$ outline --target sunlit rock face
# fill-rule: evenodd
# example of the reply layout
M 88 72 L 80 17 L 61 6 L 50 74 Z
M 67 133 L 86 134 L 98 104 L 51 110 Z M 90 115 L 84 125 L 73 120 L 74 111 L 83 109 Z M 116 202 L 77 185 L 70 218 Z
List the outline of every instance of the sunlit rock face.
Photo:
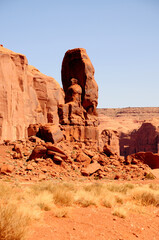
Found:
M 57 124 L 59 120 L 57 112 L 57 105 L 64 103 L 64 95 L 63 91 L 58 83 L 54 79 L 43 74 L 33 66 L 29 66 L 27 59 L 23 54 L 16 53 L 1 46 L 0 47 L 0 143 L 4 140 L 13 140 L 22 139 L 27 137 L 27 129 L 29 124 L 44 123 L 52 122 L 53 124 Z
M 98 86 L 94 78 L 94 68 L 87 54 L 85 49 L 81 48 L 75 48 L 77 49 L 68 50 L 65 54 L 62 64 L 62 79 L 63 87 L 65 94 L 65 104 L 59 106 L 59 114 L 60 122 L 63 127 L 65 137 L 70 141 L 81 141 L 86 143 L 97 144 L 98 140 L 98 128 L 97 130 L 98 122 L 96 109 L 98 102 Z
M 74 78 L 78 80 L 78 84 L 80 85 L 82 89 L 81 100 L 81 104 L 87 112 L 91 114 L 93 113 L 94 115 L 98 102 L 98 86 L 94 78 L 94 73 L 95 71 L 93 66 L 87 54 L 85 49 L 81 48 L 75 48 L 77 49 L 68 50 L 65 54 L 62 64 L 62 72 L 61 70 L 63 88 L 65 92 L 66 98 L 65 98 L 67 103 L 68 99 L 68 89 L 72 84 L 70 79 Z

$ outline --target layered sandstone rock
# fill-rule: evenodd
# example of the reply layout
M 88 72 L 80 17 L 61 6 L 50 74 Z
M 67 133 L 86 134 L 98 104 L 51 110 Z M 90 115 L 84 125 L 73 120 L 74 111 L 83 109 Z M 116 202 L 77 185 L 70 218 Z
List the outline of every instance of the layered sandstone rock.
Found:
M 147 164 L 150 168 L 155 169 L 159 168 L 159 154 L 155 154 L 151 152 L 140 152 L 127 156 L 127 160 L 126 158 L 127 161 L 131 159 L 131 163 L 136 163 L 136 160 L 138 160 L 145 164 Z
M 146 108 L 136 108 L 102 109 L 98 109 L 99 123 L 100 121 L 99 130 L 101 134 L 104 129 L 108 129 L 110 131 L 116 131 L 118 134 L 118 143 L 116 142 L 117 148 L 120 148 L 120 154 L 125 157 L 131 154 L 143 151 L 148 152 L 158 153 L 159 151 L 159 108 L 157 107 L 152 108 L 151 106 Z
M 144 152 L 149 152 L 158 153 L 159 151 L 159 128 L 151 123 L 149 122 L 144 122 L 138 130 L 136 130 L 133 131 L 129 134 L 121 134 L 120 139 L 120 149 L 121 155 L 126 156 L 135 153 L 143 151 Z
M 97 146 L 98 142 L 98 131 L 97 127 L 98 125 L 98 121 L 96 111 L 98 100 L 98 87 L 95 81 L 94 76 L 94 69 L 92 64 L 87 54 L 85 49 L 78 48 L 76 49 L 68 50 L 65 55 L 63 60 L 62 67 L 62 80 L 63 86 L 65 93 L 65 104 L 59 106 L 59 115 L 60 121 L 65 139 L 69 141 L 75 141 L 84 142 L 87 144 L 92 144 Z
M 65 99 L 67 104 L 69 97 L 68 90 L 71 85 L 72 85 L 71 81 L 72 77 L 78 80 L 78 84 L 80 85 L 82 89 L 81 100 L 82 105 L 87 112 L 91 113 L 95 111 L 98 103 L 98 86 L 94 78 L 94 68 L 87 54 L 85 49 L 81 48 L 75 48 L 77 49 L 68 50 L 65 54 L 62 64 L 62 79 L 63 87 L 66 95 Z
M 117 131 L 110 130 L 106 129 L 104 129 L 101 133 L 100 137 L 101 143 L 101 148 L 105 150 L 103 151 L 106 151 L 107 148 L 108 150 L 109 148 L 114 155 L 115 153 L 119 155 L 120 155 L 119 142 L 119 133 L 118 135 Z
M 23 54 L 16 53 L 7 49 L 2 46 L 0 46 L 0 111 L 0 142 L 7 139 L 11 140 L 22 139 L 27 137 L 27 129 L 29 124 L 42 123 L 46 123 L 50 122 L 56 124 L 58 123 L 57 105 L 64 103 L 64 98 L 63 91 L 60 87 L 58 83 L 52 78 L 45 75 L 41 73 L 35 68 L 33 66 L 29 66 L 26 58 Z

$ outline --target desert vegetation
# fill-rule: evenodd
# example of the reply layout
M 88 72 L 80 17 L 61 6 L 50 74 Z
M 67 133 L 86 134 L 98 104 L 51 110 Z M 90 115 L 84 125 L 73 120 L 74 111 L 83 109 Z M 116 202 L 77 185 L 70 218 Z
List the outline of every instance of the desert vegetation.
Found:
M 27 236 L 28 228 L 32 221 L 42 219 L 43 211 L 52 211 L 53 215 L 57 217 L 68 217 L 74 207 L 87 207 L 91 206 L 96 207 L 110 208 L 112 214 L 121 218 L 126 218 L 128 214 L 135 211 L 144 213 L 149 205 L 155 208 L 159 207 L 159 185 L 153 183 L 144 185 L 139 184 L 107 182 L 105 183 L 86 183 L 78 182 L 74 183 L 62 182 L 53 182 L 42 182 L 26 186 L 20 184 L 0 183 L 0 240 L 24 240 Z

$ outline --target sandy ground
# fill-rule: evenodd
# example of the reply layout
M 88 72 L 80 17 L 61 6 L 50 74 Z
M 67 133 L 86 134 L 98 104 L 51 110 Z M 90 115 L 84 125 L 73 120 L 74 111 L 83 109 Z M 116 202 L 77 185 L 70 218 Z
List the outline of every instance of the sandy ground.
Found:
M 159 209 L 157 210 L 151 207 L 147 209 L 147 213 L 142 214 L 136 213 L 132 213 L 128 215 L 125 219 L 120 218 L 112 215 L 111 209 L 101 207 L 95 208 L 97 207 L 80 208 L 76 207 L 71 209 L 68 217 L 64 218 L 60 218 L 54 217 L 51 212 L 45 212 L 44 219 L 40 222 L 32 226 L 32 230 L 31 237 L 27 240 L 81 240 L 79 239 L 88 240 L 133 240 L 137 239 L 144 240 L 159 240 Z
M 90 207 L 84 208 L 76 206 L 69 208 L 69 212 L 67 217 L 63 218 L 55 217 L 52 211 L 44 212 L 42 217 L 40 221 L 36 221 L 31 225 L 30 230 L 29 236 L 27 240 L 81 240 L 79 239 L 88 240 L 133 240 L 137 239 L 144 240 L 159 240 L 159 207 L 157 208 L 151 206 L 146 208 L 146 212 L 142 213 L 136 212 L 129 212 L 125 219 L 112 215 L 112 209 L 103 207 Z M 0 154 L 0 163 L 3 164 L 11 161 L 9 152 L 11 151 L 11 147 L 2 147 Z M 148 180 L 142 181 L 139 180 L 130 182 L 134 183 L 140 183 L 142 184 L 155 183 L 159 184 L 159 169 L 155 169 L 154 172 L 157 178 L 154 180 Z M 13 180 L 10 175 L 5 175 L 0 177 L 3 181 L 3 178 L 9 179 L 10 178 Z M 33 183 L 30 181 L 25 181 L 24 185 Z M 99 180 L 100 182 L 105 181 L 103 180 Z M 122 182 L 116 180 L 115 182 Z

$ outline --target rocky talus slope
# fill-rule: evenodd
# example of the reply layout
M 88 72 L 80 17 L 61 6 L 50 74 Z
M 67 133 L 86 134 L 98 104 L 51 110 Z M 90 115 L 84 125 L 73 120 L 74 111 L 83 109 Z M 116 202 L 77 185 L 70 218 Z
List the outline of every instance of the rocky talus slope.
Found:
M 29 66 L 25 56 L 11 51 L 0 46 L 0 134 L 0 140 L 2 144 L 0 146 L 0 178 L 19 178 L 23 180 L 40 180 L 57 178 L 63 179 L 70 178 L 74 179 L 79 178 L 99 179 L 103 178 L 110 179 L 142 179 L 154 177 L 151 173 L 150 163 L 147 160 L 147 155 L 142 154 L 130 155 L 142 147 L 153 152 L 157 151 L 158 145 L 158 137 L 157 118 L 155 118 L 156 124 L 145 122 L 145 118 L 139 119 L 139 113 L 136 114 L 133 109 L 123 113 L 125 110 L 97 110 L 98 98 L 98 87 L 94 77 L 94 68 L 87 54 L 85 49 L 81 48 L 72 49 L 67 51 L 64 57 L 62 65 L 62 80 L 64 91 L 54 79 L 39 72 L 35 67 Z M 151 158 L 154 158 L 153 168 L 156 168 L 155 162 L 158 162 L 158 157 L 152 153 Z M 128 117 L 132 111 L 132 117 Z M 154 117 L 156 113 L 154 110 Z

